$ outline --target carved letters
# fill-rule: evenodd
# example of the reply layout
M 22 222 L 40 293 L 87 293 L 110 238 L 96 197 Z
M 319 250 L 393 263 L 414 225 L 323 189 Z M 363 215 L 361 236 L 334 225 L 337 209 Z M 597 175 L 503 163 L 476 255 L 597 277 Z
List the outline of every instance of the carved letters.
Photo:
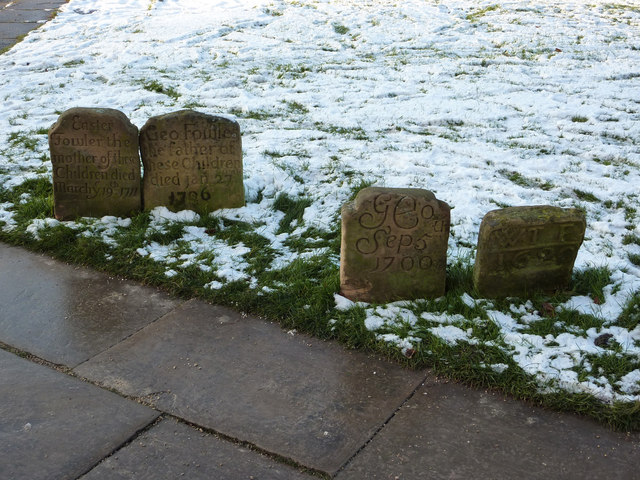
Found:
M 477 254 L 474 270 L 474 284 L 479 293 L 486 297 L 517 296 L 538 290 L 549 291 L 561 290 L 567 287 L 570 280 L 574 262 L 584 236 L 586 222 L 583 213 L 576 209 L 564 209 L 548 206 L 535 206 L 533 207 L 513 207 L 489 212 L 483 219 L 479 234 Z
M 390 300 L 441 296 L 444 292 L 446 261 L 446 252 L 449 230 L 449 207 L 435 198 L 432 193 L 425 190 L 411 189 L 366 188 L 360 191 L 355 201 L 344 206 L 342 213 L 341 288 L 343 295 L 351 299 L 374 302 L 382 302 Z
M 140 171 L 140 160 L 138 150 L 138 130 L 123 113 L 112 109 L 73 108 L 63 113 L 49 131 L 49 142 L 53 174 L 54 210 L 57 219 L 67 220 L 82 216 L 91 216 L 100 217 L 106 215 L 126 216 L 141 208 Z
M 240 129 L 236 122 L 220 117 L 216 117 L 192 111 L 185 110 L 149 119 L 141 131 L 140 144 L 145 173 L 144 178 L 144 209 L 151 209 L 156 206 L 165 206 L 174 211 L 188 209 L 203 213 L 221 208 L 240 207 L 244 205 L 244 195 L 242 153 Z
M 146 210 L 163 205 L 174 211 L 188 209 L 203 213 L 222 208 L 242 207 L 244 203 L 242 148 L 239 125 L 235 121 L 187 110 L 151 118 L 140 131 L 120 111 L 109 109 L 73 108 L 63 113 L 48 132 L 53 175 L 54 209 L 56 219 L 67 220 L 82 216 L 129 215 L 142 207 L 142 193 Z M 360 190 L 355 200 L 343 206 L 340 278 L 342 295 L 357 301 L 379 302 L 442 296 L 445 288 L 446 256 L 450 224 L 450 207 L 425 189 L 370 188 Z M 505 208 L 487 213 L 480 227 L 473 285 L 483 297 L 521 296 L 536 290 L 553 291 L 566 288 L 570 280 L 574 262 L 584 237 L 586 222 L 582 211 L 546 206 Z M 144 179 L 141 183 L 139 149 L 144 163 Z

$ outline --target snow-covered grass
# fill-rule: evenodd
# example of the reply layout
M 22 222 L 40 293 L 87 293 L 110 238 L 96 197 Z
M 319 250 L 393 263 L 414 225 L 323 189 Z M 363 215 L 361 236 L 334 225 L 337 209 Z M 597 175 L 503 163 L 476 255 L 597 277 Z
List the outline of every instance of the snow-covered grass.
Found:
M 387 351 L 473 383 L 488 385 L 561 408 L 586 412 L 620 427 L 640 428 L 640 229 L 638 225 L 640 152 L 640 5 L 593 0 L 528 2 L 438 1 L 238 0 L 71 0 L 53 20 L 0 57 L 0 238 L 52 251 L 63 257 L 167 287 L 178 294 L 194 294 L 278 319 L 284 326 L 340 339 L 350 345 Z M 147 118 L 187 107 L 239 121 L 243 134 L 246 207 L 215 212 L 204 219 L 190 212 L 171 213 L 161 208 L 129 219 L 103 218 L 61 223 L 51 219 L 51 170 L 45 133 L 61 112 L 75 106 L 117 108 L 141 128 Z M 361 187 L 369 185 L 427 188 L 452 207 L 448 293 L 443 299 L 358 306 L 338 295 L 339 209 Z M 469 277 L 482 215 L 497 207 L 539 204 L 583 208 L 587 216 L 587 235 L 577 259 L 573 291 L 556 297 L 491 301 L 475 297 Z

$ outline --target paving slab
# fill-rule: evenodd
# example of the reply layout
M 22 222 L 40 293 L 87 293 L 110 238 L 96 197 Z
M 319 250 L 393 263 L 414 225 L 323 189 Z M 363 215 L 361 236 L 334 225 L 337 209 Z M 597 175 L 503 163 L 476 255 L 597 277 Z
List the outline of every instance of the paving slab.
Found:
M 19 248 L 0 243 L 0 303 L 2 310 L 0 317 L 0 341 L 54 363 L 72 367 L 105 350 L 178 306 L 180 302 L 157 290 L 95 272 L 89 269 L 71 266 L 44 256 L 31 253 Z
M 13 23 L 15 22 L 7 23 L 2 23 L 0 16 L 0 38 L 1 38 L 7 41 L 11 41 L 11 44 L 14 44 L 18 38 L 23 36 L 27 34 L 31 31 L 39 27 L 42 24 L 36 23 L 27 23 L 23 22 Z
M 2 38 L 1 33 L 0 31 L 0 51 L 12 46 L 15 42 L 15 40 L 13 39 L 8 39 Z
M 510 399 L 496 393 L 473 390 L 458 384 L 433 381 L 427 383 L 400 409 L 396 415 L 362 452 L 337 476 L 337 480 L 372 479 L 468 479 L 472 478 L 503 479 L 639 479 L 640 435 L 613 432 L 589 419 L 550 411 Z
M 18 357 L 0 349 L 0 478 L 13 480 L 64 479 L 74 479 L 88 470 L 154 420 L 159 414 L 153 410 L 77 379 Z
M 0 51 L 15 44 L 17 40 L 40 26 L 53 17 L 57 9 L 65 3 L 65 0 L 14 0 L 12 1 L 0 0 Z
M 32 9 L 34 10 L 41 9 L 45 10 L 46 9 L 54 10 L 58 8 L 68 2 L 68 0 L 15 0 L 8 2 L 3 2 L 8 5 L 10 9 Z
M 49 20 L 54 11 L 50 10 L 37 9 L 39 10 L 12 8 L 7 8 L 0 10 L 0 29 L 3 29 L 3 24 L 8 23 L 32 23 L 41 24 Z
M 255 445 L 266 451 L 290 458 L 307 467 L 330 473 L 336 472 L 372 435 L 422 382 L 426 373 L 406 370 L 378 358 L 344 350 L 341 346 L 302 335 L 287 335 L 276 325 L 192 299 L 168 315 L 109 350 L 76 368 L 78 374 L 130 396 L 142 397 L 157 408 L 200 426 Z
M 266 480 L 309 480 L 317 478 L 301 472 L 290 466 L 277 462 L 267 456 L 209 434 L 171 419 L 166 419 L 138 437 L 131 443 L 101 463 L 80 480 L 119 480 L 132 479 L 174 480 L 179 478 L 208 480 L 212 479 L 221 480 L 255 479 Z

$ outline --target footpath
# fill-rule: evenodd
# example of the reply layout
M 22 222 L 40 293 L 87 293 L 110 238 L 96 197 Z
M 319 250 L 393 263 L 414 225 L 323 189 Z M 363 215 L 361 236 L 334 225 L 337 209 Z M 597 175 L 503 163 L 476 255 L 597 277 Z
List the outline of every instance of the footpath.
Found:
M 61 5 L 65 3 L 65 0 L 0 0 L 0 51 L 1 51 L 11 46 L 34 29 L 51 19 Z
M 476 390 L 435 377 L 429 370 L 410 371 L 376 356 L 345 350 L 342 346 L 281 329 L 279 325 L 197 300 L 177 299 L 155 289 L 63 263 L 0 242 L 0 478 L 7 479 L 291 479 L 320 478 L 355 479 L 639 479 L 640 434 L 615 433 L 589 419 L 548 411 L 487 391 Z
M 310 479 L 314 478 L 359 479 L 639 479 L 640 434 L 615 433 L 589 419 L 545 410 L 491 392 L 476 390 L 435 377 L 429 370 L 409 371 L 376 356 L 346 350 L 341 346 L 282 329 L 276 324 L 196 300 L 177 299 L 155 289 L 74 266 L 0 243 L 0 478 L 13 480 L 64 479 Z M 0 0 L 0 52 L 51 17 L 63 0 Z

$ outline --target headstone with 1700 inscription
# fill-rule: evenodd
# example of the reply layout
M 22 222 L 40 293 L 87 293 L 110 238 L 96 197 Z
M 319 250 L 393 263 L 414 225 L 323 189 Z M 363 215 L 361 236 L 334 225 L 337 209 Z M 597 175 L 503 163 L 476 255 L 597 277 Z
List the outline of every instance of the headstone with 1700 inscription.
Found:
M 450 225 L 450 208 L 446 203 L 437 199 L 432 192 L 421 189 L 368 187 L 359 192 L 354 201 L 344 205 L 342 211 L 342 235 L 340 273 L 341 293 L 350 300 L 382 303 L 395 300 L 439 297 L 444 294 L 445 288 L 448 238 Z

